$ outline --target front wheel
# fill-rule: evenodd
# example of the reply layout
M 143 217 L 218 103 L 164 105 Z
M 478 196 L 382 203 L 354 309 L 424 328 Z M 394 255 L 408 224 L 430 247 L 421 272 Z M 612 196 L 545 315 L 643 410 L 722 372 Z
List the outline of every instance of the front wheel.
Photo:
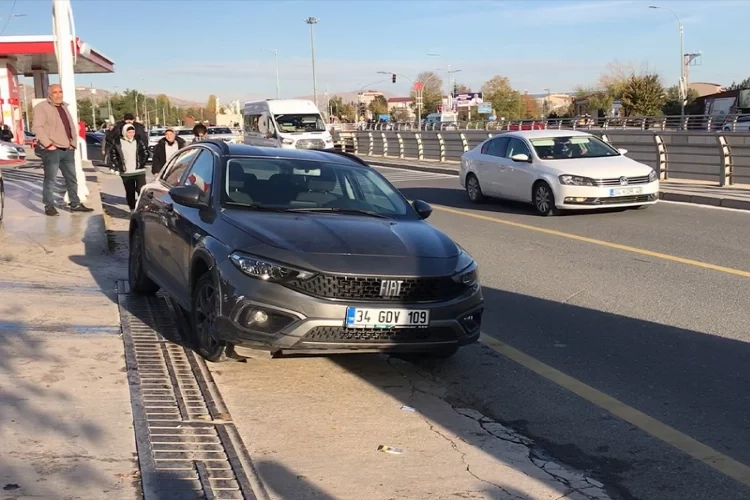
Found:
M 556 215 L 560 212 L 555 205 L 555 199 L 551 187 L 545 182 L 540 182 L 535 185 L 533 193 L 533 199 L 534 205 L 538 214 L 544 216 L 551 216 Z
M 483 193 L 477 177 L 473 174 L 468 174 L 466 181 L 466 190 L 468 198 L 474 203 L 482 203 L 486 201 L 486 198 Z
M 228 346 L 218 339 L 217 324 L 217 319 L 220 309 L 220 293 L 211 274 L 207 272 L 198 279 L 192 294 L 192 305 L 190 314 L 192 335 L 195 351 L 205 359 L 212 362 L 220 362 L 229 359 L 227 354 Z

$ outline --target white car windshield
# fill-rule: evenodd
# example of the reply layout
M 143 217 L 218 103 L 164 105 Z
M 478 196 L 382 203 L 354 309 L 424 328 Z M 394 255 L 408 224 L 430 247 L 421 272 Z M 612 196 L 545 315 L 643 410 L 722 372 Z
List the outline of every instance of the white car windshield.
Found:
M 535 150 L 538 157 L 543 160 L 555 160 L 589 158 L 598 158 L 616 156 L 621 155 L 617 150 L 605 142 L 593 136 L 563 136 L 561 137 L 535 138 L 529 140 Z
M 319 114 L 282 114 L 273 116 L 278 126 L 280 132 L 285 133 L 323 132 L 326 131 L 326 125 Z
M 419 218 L 406 201 L 380 174 L 369 168 L 330 162 L 297 159 L 237 157 L 228 160 L 225 181 L 225 202 L 233 206 L 280 211 L 309 212 L 366 212 L 371 215 L 397 219 L 414 219 Z
M 207 129 L 207 133 L 210 135 L 225 134 L 232 134 L 232 132 L 229 128 L 221 127 L 212 127 Z

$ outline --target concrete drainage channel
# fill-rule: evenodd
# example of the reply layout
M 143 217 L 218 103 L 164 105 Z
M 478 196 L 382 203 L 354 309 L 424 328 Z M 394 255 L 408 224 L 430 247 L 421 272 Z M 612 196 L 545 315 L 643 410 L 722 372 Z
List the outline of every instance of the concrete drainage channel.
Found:
M 190 349 L 183 346 L 174 309 L 165 297 L 140 297 L 130 293 L 127 282 L 118 282 L 118 299 L 126 357 L 136 440 L 144 500 L 165 500 L 222 499 L 235 500 L 266 499 L 268 495 L 257 476 L 249 456 L 204 360 Z

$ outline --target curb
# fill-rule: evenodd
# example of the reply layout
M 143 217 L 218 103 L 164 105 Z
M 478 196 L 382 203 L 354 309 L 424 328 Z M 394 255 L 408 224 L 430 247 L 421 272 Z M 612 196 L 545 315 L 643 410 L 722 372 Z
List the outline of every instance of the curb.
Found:
M 686 203 L 740 210 L 750 211 L 750 200 L 742 200 L 734 198 L 728 198 L 707 196 L 690 194 L 666 190 L 660 190 L 659 197 L 660 200 Z M 456 167 L 428 166 L 409 164 L 387 161 L 383 161 L 378 157 L 362 156 L 367 162 L 375 166 L 380 166 L 426 172 L 446 174 L 458 176 L 458 164 Z

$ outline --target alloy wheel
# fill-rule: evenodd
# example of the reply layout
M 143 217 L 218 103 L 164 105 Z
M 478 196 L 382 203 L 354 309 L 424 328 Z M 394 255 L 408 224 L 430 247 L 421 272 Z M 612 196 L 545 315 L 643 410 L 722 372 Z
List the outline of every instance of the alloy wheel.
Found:
M 552 195 L 549 188 L 544 184 L 540 184 L 536 190 L 535 202 L 537 210 L 542 214 L 546 214 L 550 212 L 551 203 Z
M 212 350 L 219 344 L 214 335 L 217 303 L 216 290 L 211 284 L 204 282 L 198 291 L 196 299 L 195 316 L 195 332 L 199 344 L 208 350 Z

